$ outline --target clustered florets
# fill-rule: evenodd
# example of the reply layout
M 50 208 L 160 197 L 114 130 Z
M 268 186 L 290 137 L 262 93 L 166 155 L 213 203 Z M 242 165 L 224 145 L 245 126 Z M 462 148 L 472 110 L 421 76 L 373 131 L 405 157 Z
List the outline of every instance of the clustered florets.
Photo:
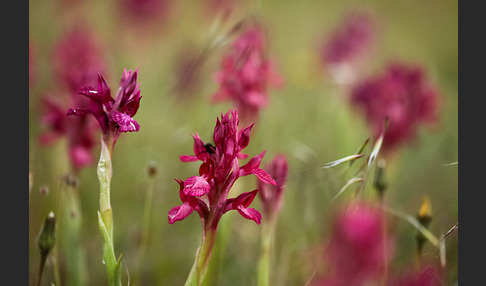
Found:
M 187 217 L 195 210 L 201 217 L 204 227 L 216 228 L 220 218 L 224 213 L 230 210 L 236 210 L 244 217 L 260 224 L 261 220 L 261 214 L 253 208 L 248 208 L 257 194 L 258 190 L 243 193 L 235 198 L 228 198 L 229 191 L 239 177 L 254 174 L 262 181 L 271 184 L 276 184 L 269 174 L 259 167 L 265 151 L 252 158 L 245 165 L 240 166 L 239 160 L 249 156 L 240 152 L 249 144 L 251 128 L 253 124 L 243 129 L 238 129 L 239 119 L 237 109 L 229 112 L 217 119 L 213 137 L 214 144 L 203 142 L 197 133 L 193 135 L 194 141 L 194 155 L 189 156 L 185 155 L 179 157 L 184 162 L 202 161 L 199 170 L 199 176 L 191 176 L 184 181 L 178 180 L 180 188 L 179 192 L 183 205 L 172 208 L 169 212 L 168 219 L 171 224 Z

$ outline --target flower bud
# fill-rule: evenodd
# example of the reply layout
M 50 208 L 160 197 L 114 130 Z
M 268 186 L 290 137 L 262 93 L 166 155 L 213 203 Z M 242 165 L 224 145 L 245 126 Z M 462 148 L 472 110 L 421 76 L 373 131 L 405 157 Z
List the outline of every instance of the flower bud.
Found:
M 155 161 L 151 161 L 148 165 L 147 169 L 147 173 L 150 179 L 156 176 L 157 175 L 158 167 L 157 163 Z
M 52 248 L 54 247 L 56 239 L 55 236 L 55 226 L 56 220 L 52 210 L 46 218 L 38 235 L 37 234 L 36 243 L 40 250 L 42 259 L 45 259 Z
M 422 204 L 418 213 L 416 217 L 419 222 L 426 228 L 428 228 L 431 222 L 432 218 L 432 211 L 430 202 L 428 197 L 424 195 L 422 200 Z M 416 236 L 417 245 L 417 249 L 420 253 L 421 252 L 423 248 L 426 241 L 426 239 L 422 233 L 418 232 Z
M 378 192 L 380 198 L 383 197 L 384 193 L 388 187 L 388 183 L 387 179 L 385 175 L 385 161 L 382 159 L 378 161 L 378 163 L 375 172 L 374 180 L 373 184 L 375 188 Z

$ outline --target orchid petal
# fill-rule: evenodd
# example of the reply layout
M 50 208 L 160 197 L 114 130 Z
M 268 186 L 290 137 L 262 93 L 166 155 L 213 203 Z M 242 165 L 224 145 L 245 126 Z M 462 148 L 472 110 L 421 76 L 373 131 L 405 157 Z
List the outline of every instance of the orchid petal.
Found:
M 258 170 L 254 170 L 253 174 L 258 177 L 261 181 L 268 184 L 277 185 L 276 181 L 264 170 L 262 169 L 256 169 Z
M 242 167 L 242 171 L 244 171 L 245 175 L 252 174 L 254 170 L 259 168 L 261 161 L 266 152 L 267 151 L 263 151 L 263 152 L 256 156 L 250 159 L 249 162 Z
M 180 158 L 181 161 L 184 162 L 191 162 L 198 161 L 198 158 L 195 156 L 185 155 L 181 155 Z
M 244 129 L 239 131 L 238 134 L 238 143 L 240 150 L 241 150 L 248 146 L 250 139 L 250 134 L 251 130 L 254 125 L 254 123 Z
M 90 113 L 92 112 L 88 109 L 84 108 L 69 108 L 66 113 L 66 115 L 74 115 L 78 116 L 85 115 Z
M 210 191 L 210 186 L 208 182 L 203 177 L 197 176 L 192 176 L 185 180 L 184 184 L 184 188 L 183 191 L 185 195 L 192 196 L 198 196 L 196 197 L 202 196 L 206 194 Z
M 241 206 L 240 205 L 237 209 L 237 210 L 244 218 L 255 221 L 258 225 L 260 225 L 262 217 L 260 213 L 260 212 L 253 208 L 245 208 Z
M 172 224 L 176 222 L 184 219 L 190 215 L 193 211 L 193 208 L 188 204 L 190 203 L 185 203 L 180 206 L 177 206 L 173 208 L 169 211 L 168 216 L 169 224 Z
M 121 132 L 131 132 L 135 131 L 136 132 L 140 130 L 140 125 L 132 118 L 128 115 L 117 111 L 112 112 L 112 117 L 113 121 L 117 123 Z
M 197 133 L 193 135 L 194 141 L 194 148 L 193 146 L 195 156 L 199 159 L 199 160 L 204 161 L 207 159 L 208 154 L 207 154 L 204 142 L 200 139 L 199 135 Z

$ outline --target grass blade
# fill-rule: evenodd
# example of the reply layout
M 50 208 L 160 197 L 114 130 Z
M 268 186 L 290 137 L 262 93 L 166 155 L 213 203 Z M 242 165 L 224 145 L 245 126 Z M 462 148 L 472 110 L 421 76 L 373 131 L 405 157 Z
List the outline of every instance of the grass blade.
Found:
M 320 168 L 323 169 L 325 169 L 333 167 L 347 162 L 351 162 L 364 156 L 362 155 L 364 154 L 354 154 L 331 162 L 324 164 L 324 166 Z

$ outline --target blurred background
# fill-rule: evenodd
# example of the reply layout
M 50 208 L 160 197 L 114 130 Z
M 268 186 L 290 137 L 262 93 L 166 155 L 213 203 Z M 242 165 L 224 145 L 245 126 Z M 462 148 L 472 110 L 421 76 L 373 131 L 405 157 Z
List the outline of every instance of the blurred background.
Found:
M 193 133 L 198 133 L 205 142 L 210 142 L 217 117 L 234 107 L 231 101 L 212 103 L 211 98 L 218 88 L 214 75 L 220 68 L 222 56 L 230 50 L 233 37 L 227 37 L 228 43 L 206 49 L 213 35 L 221 36 L 243 19 L 257 19 L 264 26 L 267 39 L 265 51 L 284 81 L 281 87 L 267 87 L 269 105 L 261 109 L 245 153 L 254 156 L 266 149 L 263 166 L 277 154 L 286 154 L 289 164 L 289 172 L 277 228 L 272 276 L 276 285 L 305 285 L 319 265 L 323 250 L 330 236 L 332 217 L 337 207 L 351 198 L 351 192 L 345 193 L 336 200 L 331 200 L 354 174 L 343 166 L 321 169 L 326 163 L 354 154 L 364 141 L 374 135 L 363 114 L 349 103 L 353 82 L 384 75 L 387 65 L 397 61 L 422 68 L 426 83 L 437 90 L 439 98 L 437 120 L 433 125 L 418 124 L 414 139 L 399 146 L 387 160 L 386 170 L 389 185 L 385 200 L 390 208 L 414 215 L 418 212 L 424 195 L 429 197 L 433 212 L 430 230 L 438 237 L 448 231 L 458 220 L 458 1 L 207 1 L 137 1 L 48 0 L 29 2 L 30 87 L 29 93 L 29 168 L 32 180 L 29 198 L 29 285 L 35 285 L 40 258 L 35 239 L 44 219 L 51 210 L 59 216 L 61 178 L 71 170 L 67 139 L 63 135 L 48 144 L 41 144 L 39 137 L 50 130 L 43 117 L 47 110 L 41 99 L 48 93 L 66 110 L 72 106 L 69 89 L 56 71 L 56 47 L 69 31 L 80 26 L 88 29 L 96 39 L 104 63 L 103 74 L 114 95 L 124 68 L 137 70 L 142 98 L 135 120 L 142 126 L 139 132 L 122 134 L 114 148 L 111 193 L 114 220 L 115 254 L 123 254 L 123 279 L 134 276 L 138 257 L 146 193 L 153 182 L 153 192 L 148 246 L 141 268 L 141 285 L 182 285 L 191 269 L 201 237 L 200 218 L 195 214 L 170 226 L 166 217 L 171 208 L 181 204 L 176 179 L 183 179 L 197 174 L 199 163 L 181 163 L 179 155 L 193 155 Z M 256 285 L 256 268 L 260 247 L 260 226 L 243 218 L 236 212 L 229 212 L 223 216 L 205 285 Z M 78 174 L 82 223 L 81 242 L 87 260 L 86 285 L 106 285 L 105 267 L 102 263 L 102 240 L 97 223 L 99 189 L 96 168 L 100 147 L 98 129 L 93 150 L 93 163 L 81 168 Z M 373 22 L 371 43 L 353 68 L 353 75 L 333 70 L 330 63 L 322 60 L 322 46 L 345 20 L 347 15 L 357 11 L 370 16 Z M 400 273 L 414 264 L 415 230 L 406 220 L 390 215 L 389 223 L 395 239 L 395 253 L 391 262 L 391 271 Z M 447 238 L 445 285 L 454 285 L 458 277 L 458 248 L 456 231 Z M 59 247 L 47 262 L 43 280 L 54 282 L 56 266 L 62 283 L 67 285 L 64 252 Z M 249 176 L 240 178 L 231 192 L 232 196 L 256 188 L 256 178 Z M 428 243 L 425 247 L 424 260 L 438 266 L 438 250 Z M 190 60 L 198 57 L 197 72 L 183 73 Z M 363 195 L 373 201 L 377 196 L 370 182 Z M 157 173 L 152 182 L 147 174 L 147 167 L 157 165 Z M 64 48 L 64 54 L 85 42 L 81 41 Z M 251 207 L 261 209 L 259 200 L 255 199 Z M 58 235 L 58 246 L 63 244 L 63 237 Z

